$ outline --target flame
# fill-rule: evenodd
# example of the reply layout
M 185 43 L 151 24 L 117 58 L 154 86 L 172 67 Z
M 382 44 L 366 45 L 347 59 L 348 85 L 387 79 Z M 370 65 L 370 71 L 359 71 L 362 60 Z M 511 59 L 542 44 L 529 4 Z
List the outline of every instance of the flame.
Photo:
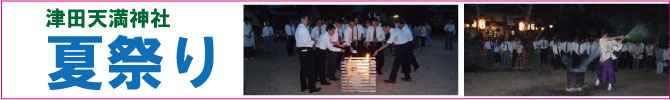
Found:
M 369 61 L 370 54 L 368 53 L 366 53 L 366 59 L 365 57 L 366 62 L 370 62 Z

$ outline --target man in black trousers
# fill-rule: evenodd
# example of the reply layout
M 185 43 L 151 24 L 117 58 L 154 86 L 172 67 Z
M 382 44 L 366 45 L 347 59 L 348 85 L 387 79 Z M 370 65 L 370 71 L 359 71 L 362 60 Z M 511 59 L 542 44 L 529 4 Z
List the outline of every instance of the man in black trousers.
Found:
M 308 19 L 309 20 L 307 15 L 301 15 L 300 18 L 300 25 L 298 25 L 297 30 L 295 35 L 296 45 L 296 46 L 300 52 L 299 51 L 300 67 L 300 81 L 301 91 L 305 91 L 305 90 L 309 89 L 309 93 L 317 92 L 321 90 L 321 88 L 316 88 L 315 83 L 316 83 L 315 78 L 316 80 L 315 70 L 316 72 L 315 66 L 316 68 L 315 60 L 316 56 L 314 56 L 314 45 L 318 43 L 318 40 L 312 40 L 309 31 L 307 27 L 308 23 Z
M 405 77 L 400 79 L 411 83 L 410 68 L 408 59 L 409 53 L 409 49 L 411 49 L 408 42 L 409 42 L 409 37 L 400 29 L 395 28 L 391 29 L 389 25 L 390 24 L 385 23 L 381 26 L 383 26 L 383 30 L 388 34 L 390 34 L 389 38 L 386 42 L 386 44 L 385 44 L 375 51 L 373 55 L 378 55 L 379 53 L 383 53 L 382 49 L 384 49 L 390 45 L 395 45 L 396 52 L 396 58 L 395 58 L 393 63 L 391 72 L 390 77 L 388 80 L 384 80 L 385 83 L 394 83 L 396 82 L 396 78 L 399 67 L 402 67 L 402 73 L 403 73 Z

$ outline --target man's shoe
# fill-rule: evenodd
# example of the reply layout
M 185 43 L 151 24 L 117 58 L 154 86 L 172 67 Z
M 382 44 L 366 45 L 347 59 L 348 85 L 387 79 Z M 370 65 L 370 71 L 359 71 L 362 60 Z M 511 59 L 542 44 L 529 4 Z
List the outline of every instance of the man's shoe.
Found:
M 391 84 L 397 83 L 395 81 L 391 80 L 384 80 L 385 83 L 393 83 Z
M 401 78 L 401 80 L 409 82 L 412 82 L 411 78 Z
M 318 92 L 322 89 L 320 88 L 316 88 L 314 89 L 310 89 L 309 92 L 310 93 Z

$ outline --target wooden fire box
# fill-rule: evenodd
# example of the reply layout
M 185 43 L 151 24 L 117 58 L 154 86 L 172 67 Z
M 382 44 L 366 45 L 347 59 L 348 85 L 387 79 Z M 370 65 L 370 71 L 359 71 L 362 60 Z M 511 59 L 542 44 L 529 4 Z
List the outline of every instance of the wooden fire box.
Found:
M 345 57 L 342 63 L 341 68 L 341 78 L 342 76 L 341 83 L 341 92 L 376 92 L 376 75 L 377 77 L 376 69 L 376 65 L 375 58 L 368 55 L 365 57 Z

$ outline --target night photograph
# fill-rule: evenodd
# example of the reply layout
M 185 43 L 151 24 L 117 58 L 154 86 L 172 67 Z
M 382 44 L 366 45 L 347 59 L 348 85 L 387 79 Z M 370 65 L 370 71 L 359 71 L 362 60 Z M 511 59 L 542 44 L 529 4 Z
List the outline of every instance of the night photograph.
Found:
M 466 96 L 668 96 L 668 4 L 662 4 L 465 4 L 464 8 L 465 58 L 464 88 Z
M 244 95 L 458 95 L 458 30 L 458 5 L 244 5 Z

